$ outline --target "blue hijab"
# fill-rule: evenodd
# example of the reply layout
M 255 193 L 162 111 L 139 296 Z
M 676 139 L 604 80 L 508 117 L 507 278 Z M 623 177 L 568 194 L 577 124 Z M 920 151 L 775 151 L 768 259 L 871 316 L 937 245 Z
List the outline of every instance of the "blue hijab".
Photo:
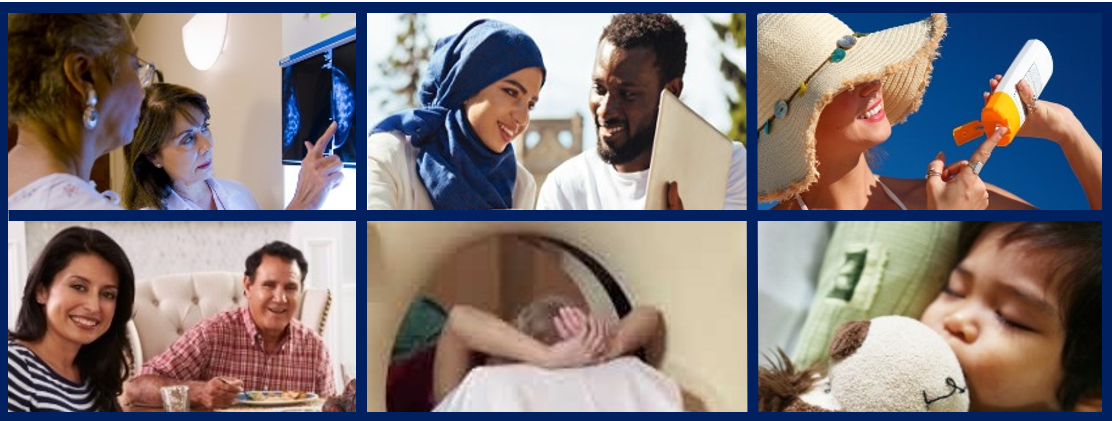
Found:
M 463 103 L 486 87 L 519 70 L 537 67 L 544 71 L 543 60 L 539 49 L 532 39 L 519 29 L 506 23 L 490 20 L 478 20 L 467 26 L 461 33 L 438 40 L 429 65 L 428 77 L 420 85 L 419 99 L 423 108 L 405 111 L 389 116 L 374 127 L 373 133 L 399 131 L 410 137 L 410 142 L 419 149 L 416 160 L 417 174 L 429 192 L 434 209 L 507 209 L 513 207 L 513 192 L 517 169 L 512 145 L 508 145 L 502 153 L 495 153 L 485 146 L 474 131 L 462 109 Z

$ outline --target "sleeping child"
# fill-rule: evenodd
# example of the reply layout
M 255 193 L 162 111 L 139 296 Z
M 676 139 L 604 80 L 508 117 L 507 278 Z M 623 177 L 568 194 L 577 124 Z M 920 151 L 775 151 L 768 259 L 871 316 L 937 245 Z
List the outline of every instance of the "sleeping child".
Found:
M 919 319 L 941 335 L 956 353 L 969 385 L 972 411 L 1101 411 L 1101 338 L 1102 222 L 963 222 L 959 239 L 959 263 L 952 271 L 945 287 Z
M 939 335 L 955 355 L 966 380 L 970 411 L 1101 411 L 1102 222 L 962 222 L 957 237 L 957 257 L 941 291 L 923 290 L 935 295 L 918 320 Z M 828 369 L 819 364 L 798 371 L 782 351 L 779 362 L 759 370 L 759 401 L 761 410 L 783 411 L 800 390 L 812 390 Z M 904 278 L 891 278 L 889 282 L 905 282 Z M 893 289 L 903 291 L 902 283 Z

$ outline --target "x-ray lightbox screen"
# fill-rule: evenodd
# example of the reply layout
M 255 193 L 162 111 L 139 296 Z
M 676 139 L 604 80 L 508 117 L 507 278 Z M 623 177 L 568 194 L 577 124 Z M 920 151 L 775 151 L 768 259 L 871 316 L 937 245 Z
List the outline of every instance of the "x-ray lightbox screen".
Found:
M 282 68 L 282 86 L 283 130 L 282 159 L 284 164 L 299 165 L 307 152 L 304 142 L 315 143 L 333 121 L 337 121 L 337 130 L 330 144 L 325 147 L 324 154 L 336 154 L 343 160 L 345 167 L 355 167 L 357 152 L 355 130 L 355 85 L 357 53 L 355 40 L 327 50 L 321 53 Z

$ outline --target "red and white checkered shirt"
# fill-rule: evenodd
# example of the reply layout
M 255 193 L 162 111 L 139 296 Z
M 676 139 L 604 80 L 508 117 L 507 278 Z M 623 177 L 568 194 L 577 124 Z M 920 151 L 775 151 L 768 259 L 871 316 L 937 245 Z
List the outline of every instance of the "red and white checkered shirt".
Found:
M 336 395 L 330 356 L 322 338 L 296 320 L 291 320 L 287 333 L 274 353 L 265 353 L 262 338 L 246 307 L 218 314 L 199 323 L 190 329 L 164 352 L 142 366 L 141 375 L 153 375 L 191 381 L 206 381 L 219 376 L 233 377 L 243 381 L 245 390 L 302 391 L 317 393 L 323 397 Z

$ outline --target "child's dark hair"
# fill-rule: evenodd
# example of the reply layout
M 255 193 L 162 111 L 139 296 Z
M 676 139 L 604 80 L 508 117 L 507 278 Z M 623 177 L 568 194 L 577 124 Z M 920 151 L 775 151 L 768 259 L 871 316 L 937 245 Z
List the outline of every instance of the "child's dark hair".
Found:
M 959 259 L 969 254 L 975 242 L 990 230 L 1003 230 L 1002 244 L 1013 244 L 1046 260 L 1050 287 L 1056 286 L 1060 298 L 1061 318 L 1065 331 L 1065 341 L 1062 356 L 1063 379 L 1057 390 L 1058 403 L 1063 410 L 1072 410 L 1082 398 L 1101 395 L 1101 340 L 1102 222 L 1072 221 L 1052 221 L 1048 222 L 963 222 L 959 239 Z

